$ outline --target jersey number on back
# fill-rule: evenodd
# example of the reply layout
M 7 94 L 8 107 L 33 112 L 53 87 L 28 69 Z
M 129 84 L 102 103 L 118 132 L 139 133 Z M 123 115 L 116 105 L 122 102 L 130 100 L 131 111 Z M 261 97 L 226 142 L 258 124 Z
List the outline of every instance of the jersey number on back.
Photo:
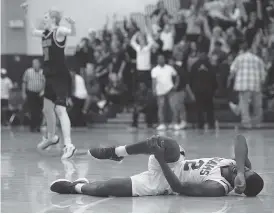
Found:
M 191 167 L 192 170 L 196 170 L 200 168 L 204 163 L 204 161 L 202 160 L 198 160 L 200 161 L 186 161 L 184 165 L 184 171 L 188 171 Z
M 44 47 L 43 49 L 44 61 L 49 61 L 49 48 L 48 47 Z

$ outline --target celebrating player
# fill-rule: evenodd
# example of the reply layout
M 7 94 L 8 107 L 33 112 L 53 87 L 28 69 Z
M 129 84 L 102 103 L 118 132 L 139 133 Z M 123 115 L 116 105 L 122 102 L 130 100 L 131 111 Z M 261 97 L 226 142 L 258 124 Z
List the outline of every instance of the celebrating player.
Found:
M 255 196 L 260 193 L 264 185 L 264 181 L 258 174 L 251 170 L 251 164 L 248 158 L 248 149 L 246 140 L 244 136 L 238 135 L 235 140 L 235 145 L 234 150 L 235 156 L 235 160 L 216 157 L 212 158 L 204 158 L 192 160 L 185 160 L 184 152 L 180 147 L 175 140 L 165 137 L 154 136 L 146 141 L 131 145 L 107 148 L 99 148 L 89 150 L 90 155 L 97 159 L 108 159 L 116 161 L 121 161 L 126 155 L 150 154 L 147 171 L 129 178 L 114 178 L 107 181 L 97 181 L 89 183 L 87 179 L 79 179 L 73 182 L 63 179 L 54 181 L 50 187 L 51 191 L 62 194 L 80 194 L 105 197 L 112 196 L 122 197 L 137 196 L 146 196 L 172 194 L 180 194 L 190 196 L 204 196 L 212 197 L 225 196 L 234 189 L 236 193 L 240 194 L 244 193 L 247 196 Z
M 35 27 L 32 27 L 32 35 L 42 39 L 42 43 L 44 63 L 44 74 L 46 78 L 46 84 L 44 94 L 44 106 L 43 110 L 47 125 L 47 135 L 37 146 L 39 150 L 44 150 L 50 146 L 59 143 L 59 138 L 56 134 L 56 118 L 55 113 L 56 113 L 60 121 L 65 146 L 62 158 L 68 158 L 72 157 L 76 150 L 75 146 L 71 143 L 71 124 L 66 109 L 66 105 L 71 92 L 71 77 L 65 62 L 65 56 L 64 52 L 67 36 L 74 36 L 76 33 L 75 23 L 71 18 L 66 18 L 66 20 L 70 25 L 70 29 L 59 25 L 62 18 L 61 12 L 57 10 L 53 9 L 45 13 L 43 21 L 43 30 L 36 29 Z M 21 6 L 27 14 L 28 4 L 24 2 Z

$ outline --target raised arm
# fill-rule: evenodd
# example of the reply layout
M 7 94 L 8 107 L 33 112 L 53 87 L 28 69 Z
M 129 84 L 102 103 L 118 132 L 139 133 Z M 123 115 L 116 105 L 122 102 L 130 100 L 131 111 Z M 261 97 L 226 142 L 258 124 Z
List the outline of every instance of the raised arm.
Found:
M 27 22 L 29 23 L 30 29 L 32 36 L 37 37 L 42 37 L 43 35 L 43 30 L 40 30 L 36 28 L 32 21 Z M 21 8 L 24 10 L 25 14 L 26 17 L 25 17 L 27 21 L 28 7 L 28 3 L 26 2 L 22 4 L 21 3 Z
M 140 34 L 138 32 L 134 34 L 132 38 L 130 43 L 132 47 L 136 50 L 138 50 L 139 46 L 139 44 L 138 46 L 136 39 L 137 41 L 137 36 Z
M 235 140 L 234 147 L 234 152 L 237 169 L 237 175 L 234 182 L 235 188 L 235 192 L 239 194 L 242 194 L 244 191 L 246 187 L 245 174 L 245 166 L 248 161 L 250 165 L 251 168 L 251 164 L 248 158 L 248 148 L 246 138 L 242 135 L 238 135 Z
M 63 27 L 63 26 L 58 28 L 57 33 L 58 36 L 75 36 L 76 34 L 76 30 L 75 21 L 68 17 L 65 18 L 68 23 L 69 23 L 70 27 L 71 28 Z

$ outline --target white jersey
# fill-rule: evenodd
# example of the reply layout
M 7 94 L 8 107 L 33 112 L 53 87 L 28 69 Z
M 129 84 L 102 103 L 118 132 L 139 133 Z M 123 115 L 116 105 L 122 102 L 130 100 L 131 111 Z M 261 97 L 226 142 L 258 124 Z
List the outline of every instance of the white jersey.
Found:
M 177 175 L 181 182 L 188 182 L 201 183 L 205 181 L 210 180 L 215 181 L 221 184 L 225 189 L 226 194 L 233 190 L 232 186 L 230 184 L 221 174 L 221 167 L 232 165 L 236 165 L 236 161 L 229 159 L 228 159 L 216 157 L 212 158 L 206 158 L 189 160 L 185 160 L 181 162 L 180 167 L 175 167 L 173 172 Z

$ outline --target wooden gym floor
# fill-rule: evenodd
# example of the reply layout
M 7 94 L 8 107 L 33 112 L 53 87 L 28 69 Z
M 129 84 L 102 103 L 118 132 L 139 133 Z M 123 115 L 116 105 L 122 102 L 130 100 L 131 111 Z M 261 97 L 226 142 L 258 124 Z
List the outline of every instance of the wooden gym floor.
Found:
M 101 198 L 77 195 L 59 195 L 49 192 L 49 184 L 56 179 L 60 178 L 75 179 L 79 177 L 86 177 L 90 180 L 129 176 L 146 170 L 148 157 L 144 156 L 134 156 L 128 157 L 120 164 L 112 162 L 94 162 L 85 155 L 74 157 L 72 161 L 61 162 L 59 153 L 56 147 L 43 154 L 36 152 L 36 146 L 41 138 L 40 134 L 32 134 L 20 129 L 10 130 L 6 129 L 1 132 L 1 212 L 23 212 L 27 213 L 36 212 L 58 213 L 83 212 L 117 212 L 121 213 L 128 212 L 177 212 L 208 212 L 273 212 L 274 206 L 274 130 L 261 130 L 245 132 L 249 145 L 249 154 L 254 169 L 264 178 L 265 184 L 264 189 L 258 197 L 250 198 L 232 195 L 220 198 L 195 198 L 179 196 L 169 196 L 126 198 Z M 232 151 L 232 140 L 236 133 L 234 130 L 221 130 L 217 132 L 210 132 L 204 133 L 193 130 L 174 133 L 170 131 L 164 134 L 175 137 L 185 149 L 188 159 L 204 157 L 231 157 Z M 78 147 L 80 151 L 84 151 L 91 147 L 119 145 L 131 144 L 152 135 L 154 131 L 141 131 L 137 133 L 131 133 L 123 129 L 116 130 L 112 129 L 79 129 L 72 132 L 73 143 Z

